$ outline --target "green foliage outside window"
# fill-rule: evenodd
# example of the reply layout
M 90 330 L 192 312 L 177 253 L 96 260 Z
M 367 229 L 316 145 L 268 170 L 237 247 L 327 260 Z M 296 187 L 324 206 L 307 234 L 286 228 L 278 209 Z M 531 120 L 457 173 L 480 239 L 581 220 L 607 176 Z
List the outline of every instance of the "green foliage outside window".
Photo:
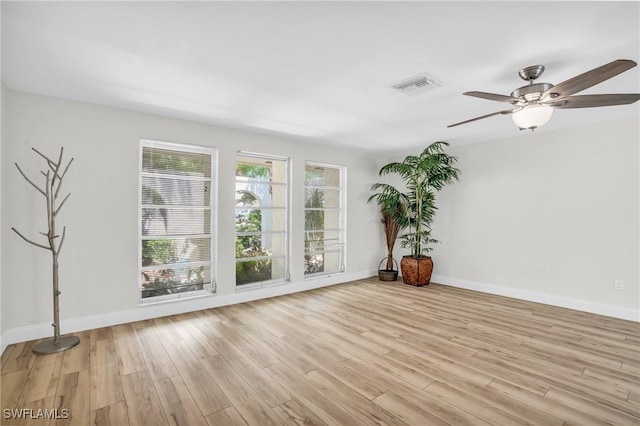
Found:
M 142 298 L 200 290 L 202 290 L 205 278 L 205 266 L 200 266 L 181 270 L 171 269 L 167 269 L 148 271 L 142 273 L 145 280 L 142 286 Z
M 177 249 L 175 241 L 166 239 L 160 239 L 156 240 L 142 240 L 142 266 L 148 266 L 156 264 L 160 264 L 175 263 L 178 259 L 177 252 L 176 254 Z
M 202 290 L 205 279 L 205 269 L 203 265 L 199 267 L 183 268 L 171 268 L 147 270 L 142 273 L 143 280 L 142 287 L 142 297 L 150 297 L 184 292 L 198 290 Z M 182 250 L 179 250 L 175 240 L 165 239 L 159 239 L 155 240 L 142 240 L 142 267 L 148 266 L 179 263 L 182 257 L 190 245 L 190 243 L 184 244 Z
M 211 156 L 206 154 L 179 152 L 157 148 L 144 150 L 143 157 L 143 171 L 150 171 L 154 172 L 163 171 L 168 171 L 174 174 L 205 176 L 210 176 L 211 164 Z
M 254 179 L 263 180 L 269 180 L 271 173 L 270 168 L 266 166 L 262 166 L 243 163 L 236 163 L 236 175 Z
M 309 210 L 305 212 L 305 274 L 324 272 L 324 253 L 315 253 L 315 249 L 322 250 L 324 247 L 324 232 L 315 230 L 324 230 L 324 210 Z M 317 189 L 313 189 L 309 194 L 305 203 L 305 209 L 315 208 L 319 209 L 324 206 L 324 191 Z
M 236 262 L 236 285 L 240 285 L 255 282 L 270 280 L 272 276 L 272 263 L 271 259 L 264 259 L 260 260 L 256 260 Z M 262 248 L 262 235 L 245 235 L 236 237 L 236 259 L 251 257 L 271 256 L 270 251 Z M 262 211 L 258 209 L 248 209 L 248 214 L 246 211 L 236 214 L 236 233 L 262 232 Z M 238 191 L 239 197 L 236 202 L 237 205 L 250 206 L 255 206 L 259 205 L 259 201 L 256 196 L 247 191 Z M 255 166 L 243 165 L 248 167 L 263 168 Z

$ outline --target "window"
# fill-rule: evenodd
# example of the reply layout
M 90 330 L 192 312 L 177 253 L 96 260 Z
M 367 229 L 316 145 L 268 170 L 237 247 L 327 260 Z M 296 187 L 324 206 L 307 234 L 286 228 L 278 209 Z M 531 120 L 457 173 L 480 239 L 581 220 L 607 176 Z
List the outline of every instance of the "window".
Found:
M 158 300 L 203 294 L 216 291 L 212 276 L 212 191 L 214 187 L 212 179 L 214 149 L 142 140 L 141 144 L 140 209 L 140 276 L 139 289 L 141 301 Z
M 236 194 L 235 201 L 236 255 L 236 286 L 257 287 L 288 280 L 288 233 L 287 206 L 288 202 L 287 181 L 287 159 L 256 154 L 239 153 L 236 158 Z
M 310 276 L 316 274 L 327 274 L 344 271 L 345 230 L 344 207 L 345 194 L 344 189 L 345 171 L 344 167 L 306 162 L 305 171 L 305 275 Z

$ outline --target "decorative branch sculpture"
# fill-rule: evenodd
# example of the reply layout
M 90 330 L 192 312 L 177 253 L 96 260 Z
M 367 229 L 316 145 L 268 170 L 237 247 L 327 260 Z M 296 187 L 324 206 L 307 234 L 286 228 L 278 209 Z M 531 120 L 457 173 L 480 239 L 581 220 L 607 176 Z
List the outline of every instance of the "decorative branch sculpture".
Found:
M 38 354 L 49 354 L 63 351 L 78 344 L 80 339 L 76 336 L 70 336 L 60 337 L 59 302 L 59 297 L 61 293 L 59 289 L 58 272 L 59 267 L 58 258 L 66 236 L 66 227 L 63 227 L 63 231 L 61 236 L 56 233 L 56 217 L 71 194 L 67 194 L 58 206 L 57 201 L 64 177 L 73 161 L 73 157 L 67 164 L 66 167 L 62 168 L 64 148 L 61 147 L 57 163 L 34 148 L 31 149 L 47 162 L 48 170 L 40 172 L 45 177 L 44 190 L 31 180 L 22 170 L 16 162 L 15 165 L 22 177 L 41 194 L 46 198 L 46 204 L 48 231 L 39 233 L 47 238 L 47 244 L 42 244 L 29 239 L 16 229 L 12 227 L 13 231 L 25 241 L 37 247 L 51 251 L 52 257 L 53 293 L 53 308 L 54 320 L 52 324 L 54 328 L 54 337 L 35 346 L 32 351 Z

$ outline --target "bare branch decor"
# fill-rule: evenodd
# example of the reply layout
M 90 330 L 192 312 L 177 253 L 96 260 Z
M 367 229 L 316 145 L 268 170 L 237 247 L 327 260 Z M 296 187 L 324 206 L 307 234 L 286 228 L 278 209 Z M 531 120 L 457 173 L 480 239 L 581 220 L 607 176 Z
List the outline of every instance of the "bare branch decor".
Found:
M 48 169 L 40 172 L 44 177 L 44 190 L 26 175 L 16 162 L 15 165 L 22 177 L 46 199 L 46 206 L 48 229 L 47 233 L 39 232 L 46 237 L 46 243 L 38 243 L 27 237 L 12 226 L 12 230 L 25 241 L 37 247 L 51 251 L 52 256 L 53 306 L 54 320 L 52 324 L 54 331 L 53 339 L 46 340 L 33 347 L 33 352 L 37 354 L 47 354 L 61 352 L 75 346 L 79 343 L 79 337 L 75 336 L 60 337 L 59 302 L 59 297 L 61 293 L 59 289 L 58 272 L 59 267 L 58 258 L 65 239 L 66 227 L 63 227 L 62 235 L 56 234 L 56 218 L 62 207 L 69 197 L 70 193 L 65 196 L 61 203 L 57 206 L 57 200 L 63 180 L 74 158 L 67 163 L 66 167 L 62 168 L 64 147 L 61 147 L 57 162 L 52 160 L 34 148 L 31 149 L 46 161 Z

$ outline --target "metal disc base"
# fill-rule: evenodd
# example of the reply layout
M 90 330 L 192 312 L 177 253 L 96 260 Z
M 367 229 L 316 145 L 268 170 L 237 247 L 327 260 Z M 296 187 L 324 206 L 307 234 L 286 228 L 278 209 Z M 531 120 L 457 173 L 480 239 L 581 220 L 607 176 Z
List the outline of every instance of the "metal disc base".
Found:
M 42 342 L 33 347 L 32 351 L 36 354 L 43 355 L 61 352 L 71 348 L 79 344 L 80 338 L 76 336 L 65 336 L 59 338 L 58 344 L 54 344 L 54 339 L 49 339 Z
M 545 67 L 541 65 L 535 65 L 533 66 L 526 67 L 520 70 L 518 74 L 523 80 L 528 81 L 534 80 L 541 76 L 545 69 Z

